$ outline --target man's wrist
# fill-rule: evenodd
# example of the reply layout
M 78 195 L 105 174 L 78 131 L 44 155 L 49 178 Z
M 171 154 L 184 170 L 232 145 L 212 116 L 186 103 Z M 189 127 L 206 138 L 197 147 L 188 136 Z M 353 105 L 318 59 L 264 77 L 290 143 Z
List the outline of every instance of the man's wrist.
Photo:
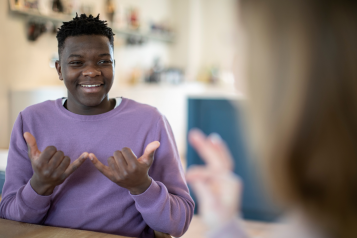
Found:
M 152 180 L 149 176 L 148 179 L 141 185 L 137 187 L 130 189 L 129 190 L 132 195 L 138 195 L 143 193 L 150 187 Z
M 33 190 L 38 194 L 44 196 L 48 196 L 52 194 L 55 187 L 54 187 L 50 185 L 46 185 L 42 184 L 32 177 L 30 181 L 30 184 Z

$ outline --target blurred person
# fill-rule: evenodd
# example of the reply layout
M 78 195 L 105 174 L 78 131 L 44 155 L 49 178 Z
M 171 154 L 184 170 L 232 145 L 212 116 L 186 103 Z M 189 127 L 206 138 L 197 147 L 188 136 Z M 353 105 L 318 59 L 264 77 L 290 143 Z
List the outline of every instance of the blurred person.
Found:
M 242 21 L 245 27 L 248 45 L 248 68 L 247 72 L 249 137 L 252 153 L 259 158 L 260 167 L 272 194 L 286 210 L 288 225 L 272 237 L 337 238 L 357 238 L 357 69 L 355 65 L 357 61 L 357 2 L 345 0 L 337 1 L 305 0 L 245 0 L 240 2 Z M 231 158 L 223 141 L 216 135 L 206 136 L 199 131 L 195 130 L 189 133 L 189 141 L 206 163 L 206 166 L 197 166 L 188 170 L 187 178 L 199 200 L 201 215 L 210 228 L 209 237 L 249 237 L 239 222 L 238 203 L 242 189 L 241 181 L 231 171 Z

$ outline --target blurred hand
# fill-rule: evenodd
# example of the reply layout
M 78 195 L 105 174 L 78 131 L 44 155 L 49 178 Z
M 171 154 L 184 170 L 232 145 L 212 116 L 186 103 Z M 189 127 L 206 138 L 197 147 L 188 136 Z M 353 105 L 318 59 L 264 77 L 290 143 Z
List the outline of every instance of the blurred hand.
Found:
M 78 168 L 85 160 L 88 156 L 88 152 L 85 152 L 77 159 L 71 164 L 71 161 L 69 157 L 64 155 L 63 151 L 59 151 L 53 146 L 49 146 L 45 148 L 42 152 L 38 149 L 36 140 L 33 135 L 28 132 L 24 132 L 24 138 L 28 147 L 28 155 L 30 159 L 34 173 L 30 181 L 30 183 L 35 192 L 41 195 L 47 196 L 52 194 L 55 187 L 64 182 L 64 180 Z
M 121 150 L 123 151 L 115 151 L 113 155 L 108 158 L 108 166 L 103 165 L 96 157 L 93 153 L 89 153 L 89 157 L 96 168 L 108 178 L 115 183 L 120 186 L 129 190 L 131 194 L 135 195 L 140 194 L 146 191 L 151 184 L 151 179 L 148 174 L 148 170 L 149 170 L 153 162 L 154 157 L 154 153 L 160 145 L 159 141 L 154 141 L 147 145 L 143 155 L 138 159 L 131 149 L 126 147 Z
M 229 151 L 225 144 L 217 134 L 212 134 L 207 137 L 200 131 L 196 129 L 190 131 L 189 136 L 189 141 L 192 146 L 198 153 L 205 162 L 206 166 L 192 166 L 188 169 L 186 177 L 192 188 L 199 202 L 199 212 L 206 224 L 212 229 L 221 225 L 237 217 L 238 213 L 238 208 L 240 201 L 242 186 L 239 178 L 232 172 L 233 162 Z

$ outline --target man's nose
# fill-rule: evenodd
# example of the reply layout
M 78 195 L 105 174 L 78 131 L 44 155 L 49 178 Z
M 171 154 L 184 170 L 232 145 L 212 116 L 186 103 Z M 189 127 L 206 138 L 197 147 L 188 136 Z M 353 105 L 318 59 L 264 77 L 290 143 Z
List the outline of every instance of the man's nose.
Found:
M 82 72 L 83 76 L 85 76 L 94 77 L 99 76 L 101 75 L 101 71 L 98 70 L 94 67 L 88 67 Z

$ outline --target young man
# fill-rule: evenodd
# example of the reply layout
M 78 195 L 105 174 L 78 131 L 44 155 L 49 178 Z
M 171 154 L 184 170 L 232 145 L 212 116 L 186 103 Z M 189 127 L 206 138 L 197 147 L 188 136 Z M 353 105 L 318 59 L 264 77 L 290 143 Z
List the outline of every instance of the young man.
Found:
M 14 126 L 11 138 L 6 176 L 0 208 L 2 218 L 32 223 L 97 231 L 133 237 L 154 237 L 154 230 L 180 237 L 187 229 L 193 214 L 194 203 L 190 197 L 171 128 L 165 117 L 153 107 L 124 98 L 109 99 L 108 94 L 114 79 L 113 33 L 99 17 L 83 15 L 63 24 L 57 35 L 60 60 L 56 64 L 58 75 L 68 89 L 68 97 L 31 106 L 20 113 Z

